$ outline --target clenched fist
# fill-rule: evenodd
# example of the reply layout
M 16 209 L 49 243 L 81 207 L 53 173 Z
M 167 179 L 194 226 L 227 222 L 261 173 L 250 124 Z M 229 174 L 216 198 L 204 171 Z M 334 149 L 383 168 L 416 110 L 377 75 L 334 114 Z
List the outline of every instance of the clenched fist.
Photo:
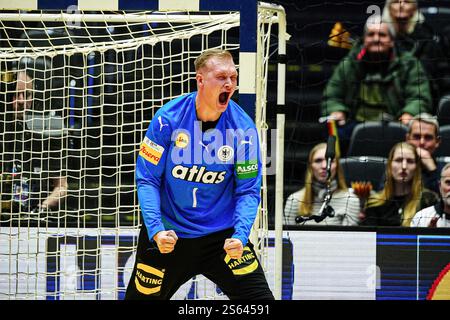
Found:
M 241 240 L 234 238 L 230 238 L 225 240 L 224 249 L 229 256 L 233 259 L 240 259 L 243 253 L 243 245 L 241 241 Z
M 173 251 L 178 238 L 174 230 L 169 230 L 167 231 L 161 231 L 156 234 L 153 238 L 157 245 L 160 252 L 163 254 L 169 253 Z

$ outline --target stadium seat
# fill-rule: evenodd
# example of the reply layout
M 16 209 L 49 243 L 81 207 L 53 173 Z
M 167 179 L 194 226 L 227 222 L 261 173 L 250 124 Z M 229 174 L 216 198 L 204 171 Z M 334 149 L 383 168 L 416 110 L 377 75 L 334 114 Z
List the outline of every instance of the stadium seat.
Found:
M 435 156 L 438 157 L 450 157 L 450 142 L 449 144 L 450 136 L 450 125 L 440 126 L 440 132 L 441 142 L 439 147 L 435 152 Z
M 443 156 L 441 157 L 437 157 L 436 159 L 437 167 L 439 168 L 443 168 L 446 164 L 450 163 L 450 156 Z
M 381 157 L 367 156 L 363 156 L 359 157 L 351 157 L 339 159 L 342 166 L 348 187 L 351 187 L 352 182 L 360 181 L 371 182 L 373 187 L 373 190 L 378 191 L 380 184 L 380 180 L 384 177 L 385 167 L 388 158 Z
M 397 122 L 381 122 L 370 121 L 356 125 L 351 136 L 347 156 L 368 156 L 387 157 L 392 147 L 398 142 L 404 141 L 407 131 L 407 127 Z
M 445 95 L 440 99 L 438 107 L 437 116 L 438 121 L 440 125 L 440 126 L 449 125 L 450 125 L 450 95 Z

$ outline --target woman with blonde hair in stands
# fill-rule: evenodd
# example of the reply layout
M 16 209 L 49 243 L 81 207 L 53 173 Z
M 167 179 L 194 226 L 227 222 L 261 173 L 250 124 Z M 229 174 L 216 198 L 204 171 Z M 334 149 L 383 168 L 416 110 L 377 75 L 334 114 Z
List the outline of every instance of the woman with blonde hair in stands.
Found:
M 327 145 L 324 143 L 320 143 L 313 147 L 309 154 L 307 168 L 305 176 L 305 186 L 300 190 L 290 195 L 286 202 L 284 213 L 286 224 L 296 225 L 295 217 L 307 217 L 313 215 L 318 215 L 323 202 L 326 190 L 327 175 L 325 154 Z M 339 158 L 337 157 L 332 161 L 331 170 L 331 186 L 332 197 L 329 204 L 335 213 L 334 217 L 328 217 L 318 223 L 324 225 L 358 225 L 359 201 L 355 194 L 349 192 L 345 180 L 342 167 L 339 163 Z M 307 221 L 306 224 L 316 224 L 316 221 Z
M 420 160 L 413 145 L 405 142 L 401 142 L 394 145 L 389 154 L 386 166 L 386 181 L 383 189 L 369 198 L 365 212 L 365 219 L 360 224 L 374 226 L 410 226 L 411 220 L 419 209 L 433 205 L 438 199 L 436 193 L 422 187 Z

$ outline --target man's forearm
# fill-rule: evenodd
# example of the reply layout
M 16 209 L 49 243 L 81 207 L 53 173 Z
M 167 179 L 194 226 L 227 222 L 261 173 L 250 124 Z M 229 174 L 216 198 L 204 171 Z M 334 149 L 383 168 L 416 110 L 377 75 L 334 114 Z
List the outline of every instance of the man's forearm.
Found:
M 52 208 L 57 206 L 59 202 L 59 200 L 65 196 L 66 196 L 67 192 L 67 187 L 65 186 L 59 186 L 54 188 L 52 192 L 40 205 L 43 208 Z

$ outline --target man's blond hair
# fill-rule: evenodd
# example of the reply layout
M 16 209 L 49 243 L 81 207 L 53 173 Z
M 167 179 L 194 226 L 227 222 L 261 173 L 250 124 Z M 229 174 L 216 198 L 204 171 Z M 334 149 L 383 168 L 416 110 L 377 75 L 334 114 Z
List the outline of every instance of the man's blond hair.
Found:
M 435 128 L 435 134 L 437 139 L 439 136 L 439 132 L 440 128 L 439 127 L 439 123 L 436 116 L 432 115 L 428 113 L 420 113 L 413 117 L 409 123 L 408 124 L 408 134 L 411 134 L 412 128 L 413 123 L 416 121 L 423 122 L 434 126 Z
M 210 59 L 214 57 L 225 60 L 225 59 L 229 59 L 233 60 L 233 58 L 230 52 L 226 50 L 218 49 L 211 49 L 205 51 L 199 56 L 195 59 L 194 63 L 196 72 L 198 71 L 205 66 Z

